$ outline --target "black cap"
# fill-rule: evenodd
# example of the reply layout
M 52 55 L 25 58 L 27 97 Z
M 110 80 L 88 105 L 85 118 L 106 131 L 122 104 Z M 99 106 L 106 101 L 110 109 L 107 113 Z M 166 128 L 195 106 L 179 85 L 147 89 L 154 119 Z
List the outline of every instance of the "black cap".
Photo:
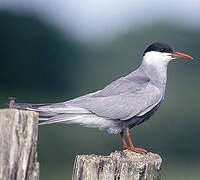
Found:
M 167 44 L 165 43 L 157 42 L 152 44 L 145 50 L 145 51 L 143 55 L 145 55 L 145 53 L 152 51 L 162 52 L 167 53 L 173 53 L 174 51 L 172 47 L 171 47 Z

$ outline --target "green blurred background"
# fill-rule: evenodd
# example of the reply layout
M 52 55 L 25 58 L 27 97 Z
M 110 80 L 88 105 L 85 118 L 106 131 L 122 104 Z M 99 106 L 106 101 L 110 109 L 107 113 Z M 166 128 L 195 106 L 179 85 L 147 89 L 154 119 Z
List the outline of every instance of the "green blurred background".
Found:
M 126 29 L 115 34 L 115 36 L 108 35 L 103 38 L 101 33 L 100 37 L 89 39 L 80 39 L 71 33 L 71 29 L 61 29 L 55 23 L 51 23 L 42 18 L 35 13 L 15 11 L 11 9 L 6 10 L 2 8 L 0 14 L 0 107 L 5 109 L 8 97 L 13 96 L 17 98 L 17 102 L 38 103 L 48 103 L 64 101 L 102 88 L 112 81 L 136 69 L 139 65 L 141 61 L 141 56 L 144 50 L 150 43 L 159 41 L 168 43 L 174 47 L 177 51 L 184 52 L 194 57 L 194 60 L 176 60 L 170 63 L 168 71 L 168 81 L 165 100 L 159 111 L 147 122 L 131 130 L 132 135 L 135 145 L 159 154 L 163 157 L 162 180 L 196 180 L 200 179 L 199 171 L 200 165 L 200 143 L 199 139 L 200 133 L 199 129 L 200 125 L 199 116 L 200 93 L 199 75 L 200 77 L 199 62 L 200 28 L 173 23 L 161 19 L 152 23 L 146 25 L 142 24 L 134 28 L 131 25 Z M 122 149 L 122 143 L 119 135 L 110 135 L 106 132 L 101 132 L 96 129 L 83 128 L 78 125 L 69 125 L 58 124 L 39 127 L 38 156 L 40 164 L 41 175 L 40 180 L 66 180 L 71 179 L 74 158 L 78 154 L 100 154 L 107 155 L 113 151 Z

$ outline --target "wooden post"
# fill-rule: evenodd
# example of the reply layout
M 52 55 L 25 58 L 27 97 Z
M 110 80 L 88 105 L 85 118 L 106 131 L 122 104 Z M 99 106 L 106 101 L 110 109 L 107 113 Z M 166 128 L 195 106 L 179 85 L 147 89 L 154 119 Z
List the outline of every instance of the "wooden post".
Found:
M 150 152 L 144 155 L 139 154 L 126 150 L 122 151 L 116 151 L 112 153 L 108 156 L 86 155 L 78 155 L 75 160 L 72 179 L 75 180 L 159 180 L 161 177 L 161 166 L 162 160 L 160 156 L 156 154 L 150 153 Z
M 34 112 L 14 109 L 1 109 L 0 112 L 0 180 L 39 180 L 39 164 L 37 161 L 37 154 L 36 150 L 37 146 L 38 126 L 38 114 Z

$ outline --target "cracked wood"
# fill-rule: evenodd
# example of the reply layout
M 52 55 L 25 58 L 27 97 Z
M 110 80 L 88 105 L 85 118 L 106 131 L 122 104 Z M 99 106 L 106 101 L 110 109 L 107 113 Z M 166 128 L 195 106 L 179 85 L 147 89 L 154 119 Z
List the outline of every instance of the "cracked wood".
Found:
M 88 155 L 78 155 L 75 160 L 72 179 L 75 180 L 128 180 L 159 180 L 161 177 L 161 166 L 162 160 L 160 156 L 156 154 L 149 153 L 142 155 L 131 151 L 125 150 L 123 151 L 116 151 L 112 153 L 108 156 Z
M 39 164 L 37 161 L 37 154 L 36 150 L 37 146 L 38 126 L 38 114 L 34 112 L 14 109 L 1 109 L 0 112 L 0 171 L 0 180 L 39 180 Z

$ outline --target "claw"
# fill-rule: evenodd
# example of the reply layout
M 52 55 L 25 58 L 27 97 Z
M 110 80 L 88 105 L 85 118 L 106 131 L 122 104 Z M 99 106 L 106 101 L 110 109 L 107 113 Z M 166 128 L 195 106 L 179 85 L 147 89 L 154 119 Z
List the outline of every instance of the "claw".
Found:
M 123 148 L 129 150 L 130 150 L 137 153 L 142 154 L 147 154 L 147 151 L 141 148 L 136 148 L 134 147 L 130 137 L 129 129 L 127 129 L 127 137 L 130 147 L 127 145 L 124 137 L 123 130 L 120 134 L 122 139 L 123 144 Z
M 124 150 L 125 149 L 129 149 L 129 148 L 127 145 L 123 145 Z
M 127 146 L 123 146 L 123 148 L 137 153 L 142 154 L 146 154 L 149 152 L 145 150 L 146 149 L 132 147 L 132 148 Z
M 137 153 L 142 154 L 147 154 L 148 151 L 144 150 L 146 149 L 138 148 L 131 148 L 128 150 L 130 150 Z

